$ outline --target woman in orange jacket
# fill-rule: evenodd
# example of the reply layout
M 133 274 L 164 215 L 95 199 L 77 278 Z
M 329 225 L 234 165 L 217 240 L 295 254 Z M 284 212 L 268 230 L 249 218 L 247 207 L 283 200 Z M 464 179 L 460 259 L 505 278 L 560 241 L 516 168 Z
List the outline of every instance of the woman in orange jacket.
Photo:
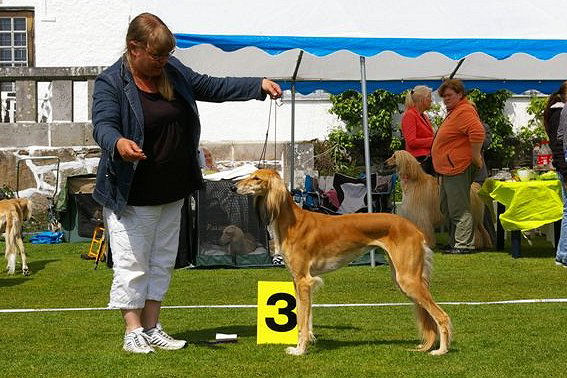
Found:
M 431 157 L 431 148 L 434 136 L 434 132 L 430 120 L 424 112 L 430 109 L 432 100 L 431 97 L 431 89 L 425 86 L 417 86 L 407 94 L 405 102 L 405 111 L 402 117 L 401 126 L 403 137 L 405 141 L 405 149 L 417 159 L 426 173 L 430 174 L 434 173 Z
M 432 158 L 435 171 L 441 176 L 440 194 L 441 210 L 449 224 L 449 236 L 447 252 L 456 254 L 463 253 L 471 253 L 474 249 L 474 235 L 473 222 L 470 207 L 470 186 L 478 170 L 484 166 L 481 150 L 485 135 L 485 131 L 474 106 L 466 97 L 464 86 L 460 80 L 451 79 L 444 82 L 438 90 L 447 109 L 448 114 L 436 134 L 432 148 Z

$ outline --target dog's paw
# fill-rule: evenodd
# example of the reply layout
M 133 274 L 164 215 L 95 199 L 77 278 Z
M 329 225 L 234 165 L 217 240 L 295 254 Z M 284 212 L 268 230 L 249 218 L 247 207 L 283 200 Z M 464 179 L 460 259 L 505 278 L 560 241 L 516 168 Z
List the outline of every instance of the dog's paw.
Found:
M 446 354 L 449 351 L 446 349 L 436 349 L 438 350 L 434 350 L 429 353 L 430 355 L 434 355 L 434 356 Z
M 294 347 L 290 347 L 286 348 L 286 353 L 292 355 L 301 355 L 305 354 L 305 350 L 301 350 L 300 348 Z
M 413 350 L 415 351 L 422 352 L 426 352 L 430 350 L 432 346 L 429 346 L 424 344 L 420 344 Z
M 314 344 L 315 342 L 316 344 L 316 337 L 313 332 L 310 331 L 309 334 L 309 342 Z

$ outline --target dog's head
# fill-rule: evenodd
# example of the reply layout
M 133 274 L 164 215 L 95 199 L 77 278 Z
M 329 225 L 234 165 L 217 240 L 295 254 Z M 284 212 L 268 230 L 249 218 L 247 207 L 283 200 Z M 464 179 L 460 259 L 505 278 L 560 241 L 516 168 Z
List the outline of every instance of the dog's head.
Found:
M 239 181 L 236 185 L 236 192 L 240 194 L 250 194 L 256 196 L 266 196 L 272 188 L 279 184 L 283 184 L 279 175 L 275 170 L 269 169 L 261 169 L 254 172 L 247 177 Z
M 399 167 L 408 165 L 409 163 L 413 161 L 417 161 L 410 153 L 404 150 L 398 150 L 393 153 L 391 157 L 386 160 L 385 163 L 390 167 Z
M 15 211 L 20 220 L 21 221 L 30 220 L 32 216 L 32 201 L 27 198 L 15 198 L 13 199 L 2 200 L 0 207 L 0 212 L 6 212 L 9 210 Z
M 385 162 L 388 167 L 396 167 L 396 152 L 398 152 L 397 150 L 392 156 L 388 158 Z
M 409 179 L 414 179 L 425 174 L 420 164 L 415 157 L 408 152 L 404 150 L 399 150 L 394 152 L 392 156 L 386 160 L 386 164 L 391 167 L 395 167 L 399 174 Z
M 226 227 L 225 227 L 222 233 L 221 237 L 219 241 L 220 245 L 225 245 L 230 243 L 234 240 L 236 240 L 244 238 L 244 232 L 238 227 L 234 225 L 230 225 Z
M 32 207 L 33 205 L 31 200 L 27 198 L 22 198 L 16 200 L 21 210 L 23 220 L 30 220 L 32 216 Z
M 254 172 L 249 176 L 236 184 L 236 192 L 245 195 L 247 194 L 255 196 L 255 203 L 260 219 L 268 224 L 278 217 L 281 208 L 286 205 L 286 201 L 289 196 L 286 186 L 280 176 L 275 170 L 269 169 L 261 169 Z

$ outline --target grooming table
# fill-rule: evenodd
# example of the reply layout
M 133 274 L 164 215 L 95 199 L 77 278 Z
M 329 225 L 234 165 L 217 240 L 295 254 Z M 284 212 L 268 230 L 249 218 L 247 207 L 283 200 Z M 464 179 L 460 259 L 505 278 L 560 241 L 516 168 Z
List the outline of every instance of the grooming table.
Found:
M 517 258 L 521 256 L 521 231 L 530 230 L 554 222 L 555 244 L 557 246 L 563 212 L 563 204 L 561 190 L 561 182 L 557 180 L 536 180 L 521 182 L 509 182 L 486 179 L 478 195 L 485 199 L 489 198 L 497 201 L 497 240 L 496 247 L 499 251 L 504 249 L 504 229 L 511 232 L 511 256 Z

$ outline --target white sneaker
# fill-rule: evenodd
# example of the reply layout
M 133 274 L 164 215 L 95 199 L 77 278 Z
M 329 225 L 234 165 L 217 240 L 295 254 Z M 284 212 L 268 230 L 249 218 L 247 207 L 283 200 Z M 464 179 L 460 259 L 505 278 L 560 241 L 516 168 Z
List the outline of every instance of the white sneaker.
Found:
M 154 352 L 154 350 L 143 331 L 143 327 L 141 327 L 131 331 L 124 336 L 124 340 L 123 349 L 128 352 L 146 354 Z
M 187 343 L 185 340 L 177 340 L 173 338 L 164 331 L 159 323 L 154 328 L 144 331 L 151 346 L 169 350 L 176 350 L 181 349 L 185 347 Z

